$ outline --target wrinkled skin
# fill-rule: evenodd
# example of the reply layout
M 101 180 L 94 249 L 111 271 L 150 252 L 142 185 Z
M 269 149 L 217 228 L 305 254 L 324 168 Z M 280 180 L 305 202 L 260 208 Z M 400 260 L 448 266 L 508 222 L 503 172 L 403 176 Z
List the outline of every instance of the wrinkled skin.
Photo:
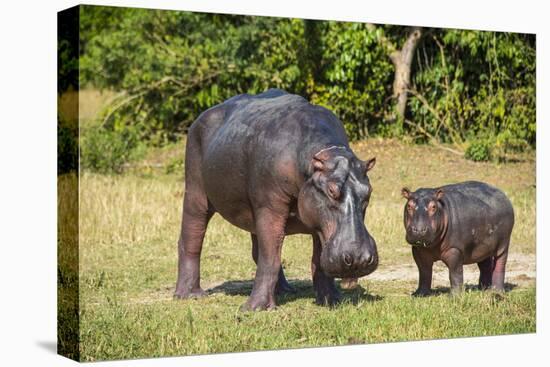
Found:
M 364 225 L 365 213 L 372 191 L 367 172 L 375 166 L 375 158 L 362 162 L 350 150 L 342 123 L 327 109 L 309 104 L 304 98 L 278 90 L 270 90 L 257 96 L 239 95 L 202 113 L 189 129 L 187 141 L 185 168 L 186 184 L 181 232 L 178 250 L 179 256 L 178 275 L 175 298 L 199 297 L 205 294 L 200 285 L 200 257 L 204 235 L 209 220 L 214 213 L 218 213 L 232 224 L 252 234 L 252 252 L 257 268 L 252 292 L 242 310 L 262 310 L 276 307 L 275 292 L 291 290 L 281 268 L 281 249 L 285 235 L 304 233 L 312 235 L 313 249 L 311 268 L 317 304 L 334 305 L 341 299 L 334 283 L 334 277 L 361 277 L 375 270 L 378 264 L 376 244 Z
M 406 231 L 406 240 L 412 247 L 412 253 L 419 271 L 419 285 L 413 296 L 426 296 L 431 292 L 432 268 L 435 261 L 442 260 L 448 268 L 452 294 L 460 293 L 463 286 L 463 265 L 477 263 L 480 270 L 479 287 L 483 289 L 492 288 L 503 292 L 506 261 L 514 222 L 514 213 L 510 201 L 500 190 L 481 182 L 470 181 L 436 188 L 423 188 L 411 193 L 407 188 L 402 188 L 402 195 L 406 200 L 404 212 L 404 224 Z

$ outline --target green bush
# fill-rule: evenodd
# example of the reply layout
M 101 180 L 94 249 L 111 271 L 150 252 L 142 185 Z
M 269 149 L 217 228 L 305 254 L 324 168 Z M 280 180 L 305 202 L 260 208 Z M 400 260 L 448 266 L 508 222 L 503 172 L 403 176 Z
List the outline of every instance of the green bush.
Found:
M 485 140 L 477 140 L 471 142 L 467 148 L 465 152 L 465 158 L 474 161 L 489 161 L 491 158 L 491 149 L 489 143 Z
M 490 160 L 505 161 L 509 158 L 510 154 L 526 151 L 526 150 L 530 149 L 529 145 L 525 140 L 518 138 L 509 130 L 505 130 L 497 135 L 485 134 L 485 138 L 474 138 L 469 141 L 468 146 L 465 152 L 465 158 L 474 161 L 486 161 Z
M 535 71 L 536 64 L 535 39 L 532 35 L 512 33 L 438 29 L 426 36 L 418 51 L 422 57 L 417 57 L 414 67 L 412 83 L 419 95 L 412 95 L 409 102 L 410 113 L 416 123 L 421 129 L 441 141 L 459 144 L 474 140 L 473 146 L 480 146 L 478 140 L 482 136 L 494 142 L 499 141 L 517 147 L 535 146 L 536 136 Z M 518 144 L 517 139 L 524 142 Z
M 352 141 L 364 138 L 384 125 L 384 113 L 386 109 L 384 101 L 391 91 L 393 73 L 391 63 L 383 48 L 377 42 L 376 34 L 364 24 L 360 23 L 329 22 L 322 38 L 323 49 L 322 60 L 322 77 L 316 79 L 311 87 L 311 99 L 313 103 L 322 105 L 332 110 L 342 121 L 349 137 Z
M 165 169 L 165 173 L 168 174 L 177 173 L 175 172 L 180 173 L 184 171 L 184 161 L 183 157 L 177 157 L 173 158 L 166 164 Z
M 140 158 L 144 152 L 144 145 L 140 141 L 139 137 L 135 129 L 129 128 L 125 128 L 120 131 L 114 131 L 100 127 L 94 127 L 85 132 L 81 141 L 81 164 L 83 168 L 100 173 L 121 173 L 126 162 Z

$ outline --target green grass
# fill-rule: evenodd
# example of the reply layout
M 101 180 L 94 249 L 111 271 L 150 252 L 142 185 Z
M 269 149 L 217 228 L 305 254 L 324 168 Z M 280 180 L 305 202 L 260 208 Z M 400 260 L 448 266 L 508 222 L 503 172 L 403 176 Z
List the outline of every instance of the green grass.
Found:
M 376 272 L 360 281 L 361 289 L 344 292 L 344 303 L 333 310 L 315 305 L 310 277 L 311 240 L 307 235 L 286 237 L 283 252 L 283 264 L 292 284 L 298 289 L 298 294 L 280 297 L 278 309 L 272 312 L 242 313 L 237 310 L 250 293 L 255 268 L 252 258 L 249 234 L 234 227 L 216 215 L 208 228 L 202 255 L 202 286 L 212 294 L 200 300 L 175 301 L 171 299 L 176 280 L 177 250 L 183 191 L 183 143 L 150 151 L 147 157 L 120 176 L 82 175 L 80 183 L 80 358 L 85 361 L 302 347 L 535 332 L 535 286 L 534 282 L 535 224 L 535 155 L 527 154 L 515 163 L 474 163 L 434 147 L 409 145 L 389 140 L 371 140 L 352 145 L 354 150 L 363 160 L 376 154 L 378 163 L 370 174 L 374 190 L 366 221 L 368 228 L 378 242 L 380 265 Z M 414 188 L 460 181 L 467 179 L 482 180 L 502 188 L 510 197 L 516 211 L 516 225 L 512 238 L 511 253 L 517 261 L 510 264 L 510 274 L 507 278 L 509 291 L 503 295 L 472 290 L 478 273 L 475 265 L 466 268 L 468 290 L 462 297 L 450 298 L 447 293 L 448 280 L 438 277 L 433 285 L 441 291 L 429 298 L 415 299 L 409 296 L 416 286 L 416 272 L 409 248 L 405 243 L 402 219 L 403 202 L 399 189 L 404 185 Z M 396 274 L 396 269 L 407 270 L 396 280 L 387 280 L 382 276 Z
M 345 303 L 332 310 L 312 304 L 313 293 L 303 285 L 298 296 L 283 298 L 279 309 L 270 312 L 240 313 L 237 308 L 246 300 L 248 287 L 234 293 L 215 293 L 204 299 L 178 302 L 168 300 L 160 302 L 124 304 L 115 294 L 105 297 L 105 304 L 84 307 L 82 312 L 81 349 L 84 360 L 127 358 L 213 353 L 303 347 L 340 345 L 354 343 L 370 343 L 533 332 L 535 328 L 535 290 L 531 288 L 511 292 L 503 297 L 497 294 L 473 291 L 451 300 L 447 294 L 421 299 L 410 298 L 406 291 L 412 284 L 406 284 L 401 288 L 386 281 L 372 285 L 367 294 L 362 289 L 346 293 Z

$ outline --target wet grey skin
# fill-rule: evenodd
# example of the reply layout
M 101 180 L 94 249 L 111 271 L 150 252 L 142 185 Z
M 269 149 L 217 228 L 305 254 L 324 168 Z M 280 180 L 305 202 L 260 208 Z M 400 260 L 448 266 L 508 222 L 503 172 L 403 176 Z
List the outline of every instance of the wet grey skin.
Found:
M 448 268 L 452 294 L 460 293 L 463 287 L 463 265 L 477 263 L 480 271 L 479 286 L 482 289 L 492 288 L 500 291 L 504 290 L 505 269 L 514 221 L 514 212 L 511 202 L 502 191 L 485 183 L 472 181 L 432 188 L 422 188 L 412 192 L 406 188 L 402 188 L 402 195 L 406 200 L 404 211 L 404 224 L 406 232 L 406 240 L 412 247 L 412 254 L 419 271 L 419 281 L 418 288 L 412 295 L 419 296 L 429 295 L 431 288 L 433 263 L 441 259 Z
M 273 309 L 276 305 L 275 293 L 290 290 L 281 265 L 281 250 L 284 236 L 300 233 L 311 234 L 313 246 L 311 269 L 317 304 L 334 305 L 341 299 L 334 282 L 334 277 L 361 277 L 377 269 L 378 259 L 376 243 L 364 224 L 365 213 L 372 191 L 367 172 L 375 166 L 375 158 L 362 162 L 351 150 L 342 124 L 334 114 L 325 108 L 313 105 L 303 98 L 277 89 L 272 89 L 264 93 L 253 96 L 247 94 L 236 96 L 202 113 L 189 129 L 186 148 L 185 170 L 186 184 L 179 249 L 178 274 L 175 298 L 199 297 L 205 294 L 200 285 L 200 257 L 204 235 L 211 216 L 216 212 L 235 226 L 251 233 L 253 259 L 257 267 L 252 293 L 241 309 L 246 310 Z

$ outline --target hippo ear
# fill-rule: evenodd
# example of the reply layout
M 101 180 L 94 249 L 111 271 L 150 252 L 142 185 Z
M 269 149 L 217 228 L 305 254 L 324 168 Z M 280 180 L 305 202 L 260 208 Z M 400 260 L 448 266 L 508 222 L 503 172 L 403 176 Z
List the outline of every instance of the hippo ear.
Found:
M 409 199 L 411 195 L 410 190 L 408 189 L 409 188 L 403 187 L 401 191 L 402 196 L 406 199 Z
M 314 158 L 312 161 L 312 165 L 314 169 L 314 171 L 322 171 L 325 169 L 325 165 L 323 161 L 319 160 L 314 157 Z
M 442 199 L 444 195 L 444 191 L 442 189 L 438 189 L 436 192 L 435 196 L 437 200 L 441 200 Z
M 366 169 L 365 171 L 365 175 L 369 171 L 375 166 L 376 162 L 376 157 L 374 157 L 365 162 Z

